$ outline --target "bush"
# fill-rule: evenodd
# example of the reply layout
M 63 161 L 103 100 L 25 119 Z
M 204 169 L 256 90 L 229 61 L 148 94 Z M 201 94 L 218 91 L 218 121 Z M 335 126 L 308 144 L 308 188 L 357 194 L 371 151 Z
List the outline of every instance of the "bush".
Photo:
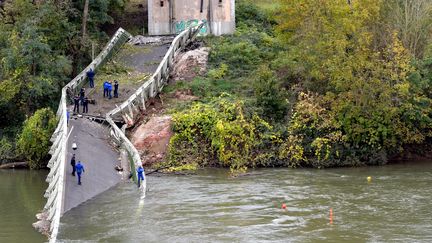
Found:
M 254 88 L 255 94 L 257 101 L 257 105 L 263 108 L 265 116 L 277 121 L 283 119 L 287 112 L 288 106 L 287 99 L 284 98 L 283 90 L 281 88 L 274 74 L 266 65 L 256 71 L 254 82 Z
M 15 155 L 14 157 L 15 151 L 13 143 L 6 138 L 5 137 L 0 140 L 0 164 L 8 161 L 15 157 Z
M 24 122 L 24 126 L 22 131 L 18 139 L 17 146 L 20 153 L 28 160 L 30 168 L 34 169 L 37 168 L 42 168 L 46 166 L 48 157 L 48 153 L 50 146 L 50 138 L 55 129 L 57 122 L 55 115 L 49 108 L 43 108 L 36 111 L 34 115 L 29 118 Z
M 239 77 L 249 73 L 261 62 L 260 51 L 255 45 L 247 41 L 241 41 L 234 43 L 228 40 L 225 40 L 220 43 L 213 46 L 210 52 L 209 57 L 209 62 L 212 68 L 218 68 L 219 63 L 225 63 L 229 68 L 229 74 L 235 77 Z
M 228 70 L 228 66 L 224 63 L 222 63 L 219 68 L 215 69 L 213 69 L 209 70 L 208 75 L 211 79 L 222 79 L 226 74 Z
M 301 93 L 299 101 L 295 106 L 293 115 L 287 128 L 289 135 L 280 148 L 280 159 L 287 159 L 289 165 L 293 167 L 300 166 L 315 167 L 319 168 L 341 166 L 378 165 L 387 163 L 387 156 L 389 147 L 368 142 L 373 137 L 367 136 L 360 142 L 354 141 L 350 134 L 346 132 L 337 117 L 333 115 L 331 107 L 332 99 L 311 93 Z
M 169 161 L 172 166 L 180 166 L 188 163 L 197 164 L 201 166 L 216 166 L 229 167 L 233 173 L 242 172 L 248 167 L 258 166 L 267 163 L 263 160 L 272 156 L 265 155 L 265 148 L 264 143 L 272 140 L 271 131 L 271 126 L 255 114 L 248 115 L 244 110 L 243 102 L 238 101 L 234 101 L 227 98 L 219 98 L 208 104 L 196 104 L 190 110 L 178 113 L 173 116 L 173 127 L 174 135 L 171 139 L 169 147 Z
M 243 25 L 249 27 L 256 27 L 260 29 L 265 32 L 269 33 L 273 32 L 273 26 L 276 25 L 276 21 L 272 18 L 270 14 L 267 13 L 249 0 L 241 0 L 236 2 L 236 25 L 239 26 Z

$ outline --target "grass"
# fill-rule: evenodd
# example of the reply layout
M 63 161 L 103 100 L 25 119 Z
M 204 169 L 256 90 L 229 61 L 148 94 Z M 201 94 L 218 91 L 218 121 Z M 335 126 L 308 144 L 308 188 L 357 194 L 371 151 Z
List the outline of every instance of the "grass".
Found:
M 125 67 L 122 63 L 117 63 L 114 61 L 110 61 L 102 68 L 98 71 L 95 77 L 95 91 L 103 91 L 103 83 L 106 81 L 111 81 L 118 80 L 122 88 L 126 88 L 128 90 L 135 90 L 147 80 L 152 76 L 148 73 L 143 73 L 135 72 L 129 68 Z
M 96 79 L 95 79 L 97 84 L 96 86 L 101 88 L 102 90 L 103 82 L 106 81 L 112 81 L 116 80 L 120 81 L 122 85 L 135 85 L 144 83 L 150 76 L 150 74 L 144 73 L 137 73 L 133 72 L 131 73 L 124 73 L 106 74 L 102 73 L 98 75 Z
M 272 0 L 252 0 L 252 2 L 258 6 L 266 11 L 275 12 L 281 5 L 278 1 Z
M 125 58 L 127 58 L 133 55 L 144 53 L 148 53 L 151 51 L 149 47 L 143 46 L 139 46 L 128 44 L 127 44 L 123 46 L 121 51 L 117 54 L 115 60 L 119 61 Z
M 123 60 L 135 54 L 140 53 L 146 53 L 150 52 L 150 49 L 145 47 L 139 47 L 132 45 L 124 45 L 119 53 L 115 56 L 114 60 L 110 61 L 101 68 L 95 78 L 95 83 L 97 87 L 102 89 L 103 83 L 105 81 L 111 81 L 116 80 L 120 81 L 122 85 L 131 85 L 135 86 L 139 84 L 142 84 L 152 75 L 148 73 L 144 73 L 136 72 L 131 68 L 126 65 Z

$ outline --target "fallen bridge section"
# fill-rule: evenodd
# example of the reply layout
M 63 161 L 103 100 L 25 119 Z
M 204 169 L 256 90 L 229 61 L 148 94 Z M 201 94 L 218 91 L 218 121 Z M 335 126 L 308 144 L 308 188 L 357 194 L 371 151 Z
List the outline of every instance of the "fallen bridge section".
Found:
M 153 75 L 140 87 L 124 102 L 118 107 L 107 113 L 106 118 L 111 127 L 111 133 L 119 146 L 121 146 L 127 153 L 131 162 L 131 171 L 135 171 L 137 167 L 142 166 L 142 161 L 139 153 L 125 134 L 123 130 L 116 126 L 113 119 L 117 115 L 121 115 L 125 121 L 127 126 L 132 126 L 140 116 L 146 109 L 146 103 L 152 98 L 156 97 L 168 81 L 169 75 L 174 63 L 175 56 L 176 56 L 188 45 L 195 40 L 195 39 L 203 25 L 203 24 L 185 30 L 175 37 L 168 50 Z M 141 187 L 143 199 L 145 197 L 146 181 L 145 179 Z
M 79 160 L 83 164 L 85 171 L 82 175 L 82 185 L 78 185 L 77 181 L 77 176 L 72 176 L 72 167 L 69 163 L 66 167 L 65 178 L 65 194 L 64 205 L 62 214 L 77 206 L 82 203 L 107 190 L 121 181 L 121 175 L 115 170 L 115 166 L 120 164 L 118 151 L 110 144 L 109 129 L 101 124 L 85 118 L 77 118 L 69 120 L 69 127 L 70 135 L 68 143 L 67 161 L 70 161 L 73 154 L 75 154 L 77 163 Z M 74 150 L 72 149 L 72 143 L 76 143 L 78 149 Z
M 96 58 L 78 75 L 63 88 L 61 93 L 61 97 L 57 114 L 59 121 L 57 127 L 52 136 L 51 141 L 53 144 L 49 152 L 52 156 L 47 166 L 51 169 L 46 180 L 49 184 L 44 196 L 48 199 L 42 212 L 36 216 L 40 220 L 32 225 L 50 236 L 50 242 L 55 242 L 58 233 L 60 222 L 60 218 L 64 211 L 66 188 L 66 180 L 68 179 L 65 173 L 69 164 L 67 153 L 68 153 L 68 136 L 70 131 L 68 121 L 67 103 L 71 100 L 71 96 L 86 80 L 86 73 L 91 69 L 96 70 L 118 51 L 121 46 L 132 36 L 124 30 L 120 28 Z
M 114 166 L 119 164 L 118 159 L 120 155 L 108 138 L 108 129 L 99 124 L 86 119 L 68 120 L 67 102 L 84 84 L 86 80 L 86 72 L 91 69 L 96 70 L 112 56 L 116 54 L 123 44 L 132 36 L 120 28 L 96 59 L 75 78 L 62 89 L 62 96 L 57 113 L 59 122 L 51 140 L 53 144 L 50 151 L 52 157 L 47 165 L 51 170 L 47 178 L 49 185 L 45 195 L 47 202 L 37 224 L 41 228 L 46 228 L 45 232 L 50 233 L 50 242 L 55 242 L 59 229 L 61 215 L 65 212 L 114 185 L 121 180 L 121 176 L 114 170 Z M 130 165 L 130 171 L 135 172 L 135 168 L 142 165 L 140 155 L 136 149 L 125 135 L 125 129 L 127 125 L 133 125 L 140 113 L 146 109 L 146 103 L 160 92 L 166 83 L 176 55 L 195 39 L 203 25 L 190 28 L 179 34 L 174 40 L 151 78 L 147 80 L 141 80 L 145 83 L 140 87 L 125 101 L 119 106 L 106 114 L 106 120 L 109 124 L 111 137 L 122 150 L 121 154 Z M 73 142 L 77 142 L 78 148 L 75 152 L 77 160 L 82 160 L 86 171 L 83 176 L 83 185 L 77 186 L 77 179 L 70 174 L 72 168 L 69 162 L 73 152 L 72 147 Z M 113 120 L 117 116 L 123 118 L 127 124 L 120 129 Z M 145 190 L 146 180 L 142 185 L 142 198 L 145 197 Z

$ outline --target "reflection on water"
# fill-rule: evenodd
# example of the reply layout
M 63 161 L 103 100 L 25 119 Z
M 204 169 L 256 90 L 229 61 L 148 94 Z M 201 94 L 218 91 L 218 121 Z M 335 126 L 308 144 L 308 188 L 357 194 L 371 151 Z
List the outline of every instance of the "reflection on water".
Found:
M 45 171 L 11 170 L 0 170 L 0 242 L 11 243 L 32 243 L 43 242 L 48 239 L 33 229 L 32 224 L 37 221 L 35 214 L 42 209 L 46 200 L 43 196 L 44 191 L 48 185 L 45 181 L 46 176 L 49 172 Z
M 146 195 L 144 204 L 140 203 L 139 191 L 130 184 L 122 184 L 108 191 L 65 214 L 62 220 L 60 237 L 64 243 L 72 240 L 102 242 L 352 242 L 432 242 L 432 163 L 418 163 L 414 164 L 402 164 L 380 167 L 348 168 L 322 170 L 308 169 L 263 169 L 251 171 L 251 175 L 230 180 L 227 170 L 213 169 L 199 171 L 197 175 L 187 176 L 149 176 L 147 185 L 150 190 Z M 333 225 L 329 224 L 329 208 L 333 209 Z M 281 203 L 286 203 L 287 210 L 281 209 Z M 371 183 L 366 182 L 368 175 L 372 177 Z

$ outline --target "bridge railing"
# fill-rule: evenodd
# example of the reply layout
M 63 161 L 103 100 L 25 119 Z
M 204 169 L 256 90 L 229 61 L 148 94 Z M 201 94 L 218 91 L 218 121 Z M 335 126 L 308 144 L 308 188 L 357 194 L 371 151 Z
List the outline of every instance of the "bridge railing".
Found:
M 131 170 L 134 175 L 135 167 L 142 165 L 142 163 L 139 152 L 137 150 L 129 140 L 123 131 L 114 123 L 113 118 L 115 115 L 120 114 L 128 125 L 133 125 L 139 114 L 146 109 L 146 102 L 151 98 L 155 97 L 162 89 L 168 80 L 170 70 L 174 63 L 174 58 L 180 52 L 191 42 L 195 39 L 203 25 L 203 24 L 185 30 L 175 37 L 170 47 L 153 75 L 133 94 L 124 102 L 115 109 L 107 113 L 106 118 L 107 122 L 111 125 L 111 135 L 117 142 L 120 145 L 127 151 L 131 164 Z M 145 190 L 146 179 L 142 188 Z
M 60 219 L 64 209 L 65 170 L 65 166 L 67 162 L 68 119 L 67 108 L 68 98 L 75 93 L 77 88 L 84 84 L 86 80 L 86 74 L 91 67 L 94 71 L 101 65 L 105 63 L 108 59 L 118 51 L 121 47 L 131 36 L 130 34 L 121 28 L 119 28 L 115 34 L 95 59 L 79 74 L 65 86 L 63 88 L 61 98 L 57 112 L 57 116 L 59 120 L 57 127 L 51 138 L 52 145 L 50 150 L 51 158 L 49 161 L 48 166 L 50 170 L 46 180 L 49 184 L 49 185 L 44 195 L 47 199 L 47 202 L 44 207 L 43 212 L 43 220 L 48 220 L 50 224 L 49 228 L 50 238 L 50 242 L 55 242 L 57 237 Z

